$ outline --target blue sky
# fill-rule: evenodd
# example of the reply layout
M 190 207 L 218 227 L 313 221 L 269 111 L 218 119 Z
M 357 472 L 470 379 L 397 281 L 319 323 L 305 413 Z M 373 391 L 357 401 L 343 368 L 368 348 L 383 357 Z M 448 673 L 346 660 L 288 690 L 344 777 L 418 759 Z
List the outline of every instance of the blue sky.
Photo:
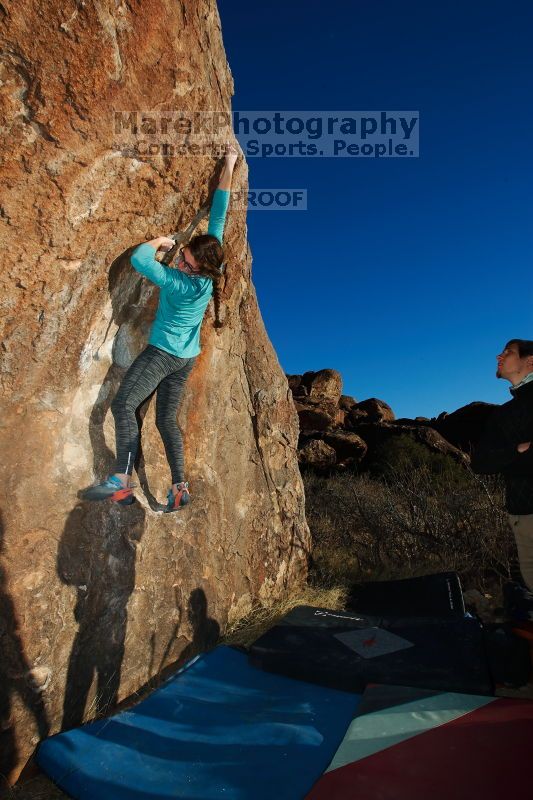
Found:
M 344 392 L 362 400 L 375 396 L 389 402 L 397 416 L 433 416 L 476 400 L 500 403 L 509 399 L 509 383 L 495 378 L 495 357 L 509 337 L 533 338 L 533 47 L 533 5 L 528 1 L 448 0 L 444 3 L 343 0 L 273 0 L 256 4 L 239 0 L 218 0 L 224 43 L 235 83 L 234 110 L 303 110 L 323 113 L 337 110 L 420 111 L 420 156 L 416 158 L 248 158 L 251 188 L 306 188 L 307 211 L 249 211 L 248 235 L 253 255 L 252 273 L 265 325 L 285 373 L 334 368 L 343 374 Z

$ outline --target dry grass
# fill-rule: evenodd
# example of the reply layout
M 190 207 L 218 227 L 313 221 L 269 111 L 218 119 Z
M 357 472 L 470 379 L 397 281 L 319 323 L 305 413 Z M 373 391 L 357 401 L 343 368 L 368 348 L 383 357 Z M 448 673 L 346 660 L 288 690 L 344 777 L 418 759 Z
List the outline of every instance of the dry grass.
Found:
M 308 605 L 338 610 L 343 609 L 346 599 L 346 590 L 342 587 L 320 588 L 322 587 L 301 587 L 292 595 L 277 602 L 269 607 L 259 606 L 226 630 L 220 643 L 239 646 L 248 648 L 256 639 L 273 626 L 293 608 L 300 605 Z

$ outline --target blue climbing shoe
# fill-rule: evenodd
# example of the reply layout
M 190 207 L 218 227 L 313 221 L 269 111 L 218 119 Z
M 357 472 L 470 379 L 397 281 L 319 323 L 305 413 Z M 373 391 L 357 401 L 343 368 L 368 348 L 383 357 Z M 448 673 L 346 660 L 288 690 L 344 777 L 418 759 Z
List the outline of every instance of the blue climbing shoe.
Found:
M 164 513 L 171 513 L 179 510 L 190 502 L 190 494 L 188 486 L 189 486 L 188 482 L 183 482 L 177 485 L 178 490 L 175 496 L 174 495 L 171 487 L 167 494 L 167 506 L 165 509 Z
M 132 489 L 137 485 L 135 483 L 128 487 L 124 487 L 120 479 L 112 475 L 99 484 L 90 487 L 82 492 L 82 499 L 92 501 L 100 501 L 109 499 L 122 505 L 131 505 L 135 500 Z

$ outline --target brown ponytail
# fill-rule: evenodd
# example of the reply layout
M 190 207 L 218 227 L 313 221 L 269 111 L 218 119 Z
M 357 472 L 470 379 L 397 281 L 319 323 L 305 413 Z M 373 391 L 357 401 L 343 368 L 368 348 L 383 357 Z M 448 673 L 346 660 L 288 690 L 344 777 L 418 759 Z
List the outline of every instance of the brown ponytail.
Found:
M 213 279 L 213 294 L 214 308 L 215 316 L 214 327 L 219 328 L 223 327 L 223 323 L 220 318 L 221 298 L 221 288 L 219 283 L 219 279 Z
M 220 318 L 221 298 L 221 290 L 220 283 L 221 273 L 220 269 L 223 262 L 224 255 L 222 246 L 217 237 L 209 234 L 201 234 L 193 237 L 188 244 L 189 249 L 199 267 L 199 271 L 197 274 L 211 278 L 213 282 L 213 294 L 215 317 L 214 326 L 218 328 L 222 327 L 223 323 Z

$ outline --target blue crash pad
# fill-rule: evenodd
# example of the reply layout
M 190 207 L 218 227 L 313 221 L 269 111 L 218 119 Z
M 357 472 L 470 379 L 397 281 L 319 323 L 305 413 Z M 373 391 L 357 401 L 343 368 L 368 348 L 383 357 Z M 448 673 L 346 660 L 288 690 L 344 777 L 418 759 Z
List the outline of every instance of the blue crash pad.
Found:
M 246 655 L 231 648 L 222 646 L 193 660 L 135 707 L 112 716 L 51 737 L 40 745 L 37 755 L 38 764 L 65 792 L 80 800 L 149 800 L 173 798 L 210 800 L 215 797 L 236 800 L 297 800 L 305 795 L 327 767 L 339 745 L 358 707 L 360 696 L 264 672 L 250 666 Z

